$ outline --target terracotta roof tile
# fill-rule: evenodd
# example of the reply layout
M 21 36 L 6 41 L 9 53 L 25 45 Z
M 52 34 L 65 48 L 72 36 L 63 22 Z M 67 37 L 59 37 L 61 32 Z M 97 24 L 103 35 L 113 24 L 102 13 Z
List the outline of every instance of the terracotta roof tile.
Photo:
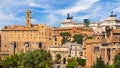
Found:
M 11 31 L 18 30 L 39 30 L 36 28 L 27 28 L 24 26 L 19 26 L 16 25 L 12 26 L 8 26 L 2 29 L 2 31 L 11 30 Z

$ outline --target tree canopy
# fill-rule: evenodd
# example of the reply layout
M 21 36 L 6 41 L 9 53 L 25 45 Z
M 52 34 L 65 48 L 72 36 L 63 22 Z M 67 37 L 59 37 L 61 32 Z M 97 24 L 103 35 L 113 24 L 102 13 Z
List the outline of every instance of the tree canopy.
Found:
M 49 54 L 46 50 L 40 49 L 41 50 L 29 51 L 25 53 L 16 54 L 6 58 L 5 59 L 0 61 L 0 65 L 5 68 L 52 68 L 52 64 L 53 64 L 51 61 L 51 57 L 50 52 Z
M 61 31 L 60 36 L 62 36 L 62 39 L 61 43 L 64 44 L 66 43 L 64 42 L 69 42 L 70 40 L 71 34 L 68 32 L 62 32 Z
M 78 65 L 79 65 L 83 67 L 86 65 L 86 59 L 77 58 L 79 59 L 77 59 Z
M 76 42 L 78 44 L 82 44 L 83 38 L 84 37 L 80 34 L 75 34 L 73 37 L 73 42 Z
M 120 53 L 119 53 L 115 56 L 114 63 L 115 68 L 120 68 Z
M 67 60 L 68 64 L 67 64 L 66 68 L 76 68 L 78 65 L 78 61 L 77 63 L 76 59 L 72 58 Z
M 101 58 L 97 58 L 96 63 L 94 64 L 92 68 L 106 68 L 106 66 L 104 62 Z
M 59 63 L 60 63 L 61 55 L 60 54 L 56 54 L 56 62 Z
M 87 39 L 93 39 L 93 36 L 88 36 Z

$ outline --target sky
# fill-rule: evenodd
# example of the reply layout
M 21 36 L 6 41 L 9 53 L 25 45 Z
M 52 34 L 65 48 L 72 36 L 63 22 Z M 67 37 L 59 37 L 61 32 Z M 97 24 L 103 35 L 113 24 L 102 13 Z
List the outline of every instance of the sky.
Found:
M 29 8 L 32 12 L 32 24 L 47 24 L 48 26 L 55 27 L 60 27 L 61 22 L 66 19 L 68 13 L 72 16 L 75 21 L 79 23 L 79 22 L 83 22 L 83 18 L 84 19 L 88 18 L 92 22 L 104 21 L 104 19 L 108 18 L 112 10 L 117 15 L 118 20 L 120 17 L 120 0 L 2 0 L 0 3 L 0 29 L 4 28 L 4 26 L 17 25 L 25 25 L 25 13 Z

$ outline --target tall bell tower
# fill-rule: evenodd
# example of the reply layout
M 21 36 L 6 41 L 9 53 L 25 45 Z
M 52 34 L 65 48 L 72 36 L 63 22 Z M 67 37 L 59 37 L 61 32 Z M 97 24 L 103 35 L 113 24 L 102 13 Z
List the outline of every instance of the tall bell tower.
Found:
M 28 10 L 26 12 L 26 26 L 27 28 L 31 28 L 31 12 L 32 11 Z

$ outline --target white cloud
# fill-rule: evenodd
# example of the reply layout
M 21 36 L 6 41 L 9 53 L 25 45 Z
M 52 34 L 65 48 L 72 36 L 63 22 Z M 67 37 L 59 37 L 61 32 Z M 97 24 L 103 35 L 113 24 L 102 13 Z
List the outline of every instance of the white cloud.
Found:
M 38 19 L 34 19 L 33 17 L 32 22 L 32 24 L 47 24 L 47 25 L 52 27 L 56 25 L 57 23 L 57 25 L 60 24 L 60 20 L 58 19 L 56 15 L 52 14 L 49 14 L 47 15 L 43 18 L 47 18 L 41 21 Z
M 76 20 L 82 20 L 83 22 L 83 19 L 86 19 L 90 17 L 87 15 L 83 15 L 85 16 L 78 16 L 73 18 Z
M 54 7 L 56 6 L 52 6 L 52 7 L 52 9 L 50 5 L 49 7 L 49 3 L 40 3 L 42 0 L 37 1 L 33 0 L 23 0 L 19 1 L 15 0 L 4 0 L 6 1 L 2 1 L 0 4 L 1 4 L 0 7 L 0 17 L 1 15 L 0 20 L 1 20 L 0 23 L 3 22 L 4 22 L 3 26 L 8 25 L 24 23 L 25 23 L 25 18 L 24 18 L 18 15 L 20 14 L 18 13 L 20 10 L 20 12 L 24 12 L 28 7 L 29 6 L 34 8 L 34 7 L 47 9 L 49 10 L 46 10 L 50 12 L 46 12 L 49 14 L 45 17 L 47 17 L 46 24 L 51 25 L 58 24 L 55 22 L 59 22 L 57 21 L 61 19 L 56 18 L 59 16 L 56 16 L 60 14 L 58 13 L 62 14 L 71 12 L 76 13 L 82 10 L 85 10 L 91 7 L 92 5 L 93 4 L 99 0 L 79 0 L 74 4 L 65 9 L 61 9 L 57 11 L 55 11 L 55 9 L 53 7 Z M 32 19 L 34 20 L 31 22 L 35 23 L 39 23 L 41 22 L 36 19 Z M 21 7 L 25 6 L 27 8 L 21 9 L 19 8 L 23 8 Z M 5 7 L 7 2 L 8 7 L 4 8 L 4 5 Z M 19 11 L 17 13 L 16 10 Z M 86 4 L 87 3 L 89 4 Z M 85 4 L 87 5 L 84 5 Z M 5 13 L 2 13 L 3 12 Z M 19 16 L 16 16 L 17 15 Z M 15 22 L 16 20 L 16 23 Z M 47 23 L 48 22 L 50 23 Z
M 60 24 L 61 20 L 61 19 L 57 17 L 60 16 L 58 17 L 63 17 L 64 16 L 65 17 L 67 13 L 72 13 L 72 15 L 74 15 L 81 11 L 86 10 L 92 7 L 94 3 L 98 2 L 100 0 L 78 0 L 74 3 L 76 4 L 72 3 L 74 4 L 71 4 L 71 6 L 64 8 L 66 9 L 53 10 L 55 9 L 51 10 L 46 10 L 45 12 L 49 13 L 47 17 L 47 18 L 49 21 L 50 22 L 46 24 L 50 25 L 54 25 L 58 23 L 59 22 Z M 89 16 L 87 15 L 85 15 L 81 17 L 76 17 L 73 19 L 77 20 L 75 19 L 79 20 L 78 19 L 82 20 L 84 18 L 89 18 Z
M 89 9 L 91 7 L 92 7 L 93 4 L 99 1 L 100 0 L 78 0 L 76 3 L 69 7 L 65 9 L 58 10 L 57 14 L 58 13 L 63 13 L 61 14 L 72 13 L 77 13 L 81 11 Z
M 113 10 L 113 11 L 120 12 L 120 7 L 118 7 Z
M 24 24 L 25 22 L 25 18 L 23 17 L 17 17 L 12 14 L 7 14 L 3 12 L 0 12 L 0 29 L 4 27 L 4 26 L 15 25 L 20 25 L 21 23 Z
M 34 24 L 41 23 L 45 23 L 45 24 L 53 26 L 53 25 L 60 24 L 60 22 L 64 19 L 62 18 L 66 19 L 63 17 L 66 17 L 66 14 L 69 13 L 73 16 L 74 16 L 74 19 L 80 21 L 80 20 L 83 21 L 83 19 L 88 18 L 97 19 L 101 19 L 106 18 L 104 17 L 108 15 L 106 14 L 110 14 L 109 13 L 110 9 L 114 9 L 112 10 L 115 11 L 119 13 L 120 13 L 120 8 L 119 6 L 120 2 L 113 4 L 111 3 L 113 2 L 109 1 L 108 5 L 105 0 L 105 3 L 98 3 L 102 1 L 97 0 L 75 0 L 74 3 L 71 3 L 72 1 L 68 3 L 69 2 L 66 2 L 70 0 L 65 0 L 65 2 L 57 0 L 55 1 L 53 0 L 49 1 L 51 0 L 4 0 L 0 2 L 0 25 L 1 23 L 2 25 L 2 26 L 7 25 L 20 24 L 25 25 L 25 11 L 28 9 L 28 6 L 32 8 L 32 11 L 34 11 L 34 15 L 31 16 L 33 16 L 32 23 Z M 34 8 L 41 8 L 45 10 L 38 10 Z M 62 7 L 63 4 L 67 4 L 67 7 L 66 5 Z M 81 12 L 84 14 L 79 14 Z M 40 18 L 39 20 L 39 17 L 42 17 L 42 19 Z M 59 5 L 59 7 L 55 7 L 57 6 Z M 53 3 L 52 1 L 53 1 L 55 2 Z M 59 3 L 59 4 L 56 3 L 60 2 Z M 0 26 L 0 28 L 1 28 L 1 24 Z M 62 3 L 62 5 L 60 4 Z M 110 5 L 112 4 L 112 6 Z M 109 10 L 107 10 L 108 8 Z M 23 15 L 24 17 L 22 17 Z M 106 5 L 108 6 L 105 6 Z M 47 14 L 44 14 L 45 13 Z
M 32 2 L 28 5 L 31 7 L 42 8 L 46 9 L 50 8 L 50 6 L 46 4 L 44 4 L 44 6 L 41 4 L 39 4 Z
M 17 17 L 16 17 L 12 14 L 7 14 L 3 12 L 0 12 L 0 22 L 3 21 L 9 21 L 7 22 L 14 21 L 15 21 Z M 4 23 L 5 22 L 3 22 L 3 23 Z
M 47 18 L 49 19 L 48 24 L 48 25 L 52 25 L 51 26 L 55 24 L 57 24 L 58 20 L 57 16 L 53 15 L 54 14 L 49 14 Z
M 25 15 L 24 13 L 25 13 L 26 8 L 28 8 L 28 4 L 31 3 L 35 2 L 33 1 L 35 0 L 20 0 L 22 1 L 16 0 L 4 0 L 0 2 L 0 22 L 1 26 L 0 24 L 0 29 L 4 27 L 4 26 L 13 25 L 22 25 L 20 24 L 25 25 L 25 16 L 23 17 L 24 16 L 20 16 L 19 12 L 20 12 Z

